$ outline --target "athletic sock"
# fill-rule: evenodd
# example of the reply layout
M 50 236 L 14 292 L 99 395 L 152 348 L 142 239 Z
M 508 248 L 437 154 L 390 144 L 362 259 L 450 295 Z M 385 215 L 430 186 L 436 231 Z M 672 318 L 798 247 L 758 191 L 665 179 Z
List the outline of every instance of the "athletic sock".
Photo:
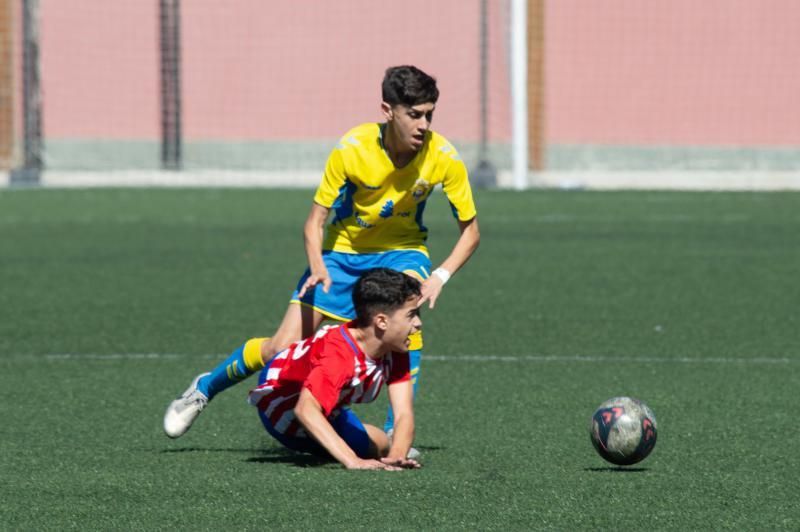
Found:
M 422 350 L 411 350 L 409 353 L 411 378 L 413 386 L 413 393 L 415 398 L 417 392 L 421 358 L 422 356 Z M 384 426 L 384 431 L 388 432 L 393 429 L 394 423 L 393 411 L 392 411 L 391 405 L 388 407 L 386 420 Z
M 210 374 L 200 379 L 197 386 L 198 390 L 210 400 L 218 393 L 234 385 L 262 369 L 264 365 L 261 355 L 261 344 L 267 338 L 254 338 L 249 340 L 237 349 L 226 359 L 212 370 Z

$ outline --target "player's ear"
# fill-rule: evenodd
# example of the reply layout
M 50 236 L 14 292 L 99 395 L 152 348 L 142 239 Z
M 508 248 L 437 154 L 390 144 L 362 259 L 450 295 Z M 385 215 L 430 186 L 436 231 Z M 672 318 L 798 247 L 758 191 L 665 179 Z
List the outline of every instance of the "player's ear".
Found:
M 393 110 L 392 106 L 388 103 L 386 102 L 382 102 L 381 105 L 381 111 L 387 121 L 391 121 L 393 118 Z
M 380 330 L 385 332 L 388 328 L 388 323 L 389 319 L 387 315 L 383 313 L 377 313 L 373 318 L 373 324 Z

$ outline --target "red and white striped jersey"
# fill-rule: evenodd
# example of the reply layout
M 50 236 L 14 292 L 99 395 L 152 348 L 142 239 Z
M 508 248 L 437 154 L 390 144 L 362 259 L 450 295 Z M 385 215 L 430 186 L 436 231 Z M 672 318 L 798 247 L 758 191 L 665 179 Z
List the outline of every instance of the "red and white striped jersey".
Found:
M 372 359 L 366 356 L 355 341 L 349 331 L 353 324 L 326 326 L 320 329 L 314 337 L 294 343 L 274 357 L 263 371 L 259 386 L 251 391 L 248 398 L 249 403 L 263 411 L 277 431 L 288 436 L 301 436 L 306 434 L 293 412 L 302 388 L 307 388 L 319 402 L 326 416 L 330 416 L 340 408 L 349 404 L 371 402 L 376 398 L 384 382 L 388 384 L 410 380 L 408 353 L 393 353 L 381 359 Z

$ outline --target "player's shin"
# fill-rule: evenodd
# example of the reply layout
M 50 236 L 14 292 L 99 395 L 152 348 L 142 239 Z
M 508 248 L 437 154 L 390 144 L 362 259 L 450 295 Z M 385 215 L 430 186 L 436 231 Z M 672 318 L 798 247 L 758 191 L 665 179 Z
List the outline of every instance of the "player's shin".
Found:
M 262 369 L 264 365 L 261 355 L 261 345 L 266 338 L 254 338 L 249 340 L 237 349 L 224 361 L 213 369 L 210 374 L 200 379 L 197 386 L 199 391 L 203 393 L 210 400 L 218 393 L 234 385 Z

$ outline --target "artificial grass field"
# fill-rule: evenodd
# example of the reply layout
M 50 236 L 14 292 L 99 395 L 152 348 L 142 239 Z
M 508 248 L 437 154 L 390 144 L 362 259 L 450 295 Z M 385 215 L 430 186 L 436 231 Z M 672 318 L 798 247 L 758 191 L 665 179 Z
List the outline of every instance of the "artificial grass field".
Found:
M 522 530 L 800 529 L 799 336 L 800 193 L 528 192 L 477 192 L 482 244 L 474 259 L 448 283 L 435 310 L 423 312 L 426 346 L 417 409 L 417 447 L 424 453 L 422 470 L 397 472 L 354 471 L 282 450 L 262 429 L 254 409 L 245 403 L 247 383 L 216 398 L 185 437 L 169 441 L 160 428 L 165 407 L 192 379 L 251 336 L 270 334 L 276 328 L 304 264 L 301 230 L 313 194 L 307 190 L 8 190 L 0 191 L 0 529 Z M 588 440 L 588 417 L 602 401 L 616 395 L 638 396 L 654 409 L 659 423 L 658 443 L 651 457 L 634 467 L 619 470 L 600 460 Z M 433 262 L 441 262 L 457 237 L 445 198 L 437 192 L 426 212 Z M 381 425 L 385 409 L 385 391 L 378 403 L 356 408 L 365 421 Z

